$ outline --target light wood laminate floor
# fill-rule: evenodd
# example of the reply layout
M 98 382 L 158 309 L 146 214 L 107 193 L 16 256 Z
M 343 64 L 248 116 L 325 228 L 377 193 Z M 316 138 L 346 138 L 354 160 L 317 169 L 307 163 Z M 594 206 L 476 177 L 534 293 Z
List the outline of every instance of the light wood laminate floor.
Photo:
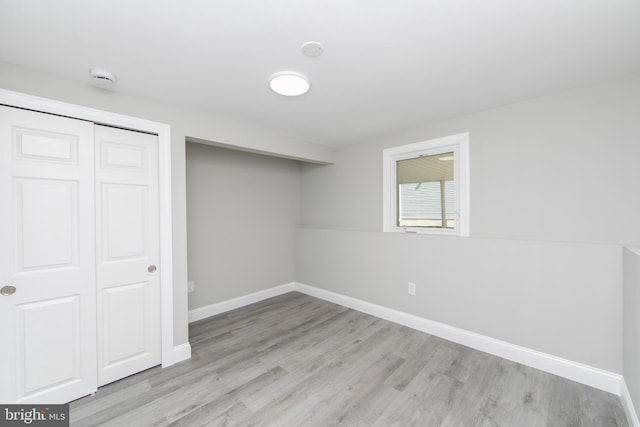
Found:
M 71 402 L 71 426 L 287 426 L 519 426 L 628 426 L 619 397 L 371 316 L 302 294 L 293 292 L 190 324 L 191 359 L 165 369 L 156 367 L 101 388 L 95 395 Z

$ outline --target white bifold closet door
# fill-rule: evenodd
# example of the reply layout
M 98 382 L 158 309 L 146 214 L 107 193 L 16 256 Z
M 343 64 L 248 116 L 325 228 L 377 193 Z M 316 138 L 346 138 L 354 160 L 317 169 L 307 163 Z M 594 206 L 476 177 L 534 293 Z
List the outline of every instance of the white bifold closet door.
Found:
M 95 390 L 97 381 L 95 365 L 96 343 L 94 212 L 94 127 L 93 123 L 0 106 L 0 289 L 0 342 L 0 401 L 6 403 L 65 402 Z
M 98 386 L 160 363 L 159 273 L 149 266 L 158 266 L 158 231 L 157 136 L 97 126 L 90 122 L 0 106 L 0 291 L 0 403 L 64 403 L 94 392 Z
M 95 126 L 96 207 L 97 241 L 96 248 L 97 264 L 98 358 L 98 386 L 103 385 L 161 363 L 160 311 L 159 248 L 158 174 L 158 151 L 157 136 L 102 126 Z

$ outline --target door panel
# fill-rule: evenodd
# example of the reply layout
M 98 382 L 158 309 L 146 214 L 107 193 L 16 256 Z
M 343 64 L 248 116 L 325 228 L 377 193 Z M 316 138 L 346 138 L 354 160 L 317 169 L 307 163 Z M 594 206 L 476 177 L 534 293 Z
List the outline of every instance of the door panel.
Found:
M 0 336 L 3 346 L 0 356 L 0 401 L 4 403 L 64 403 L 96 391 L 96 341 L 94 213 L 95 209 L 93 123 L 0 106 L 0 200 L 0 283 L 0 287 L 10 285 L 16 288 L 15 294 L 0 296 Z
M 138 258 L 148 259 L 148 250 L 145 246 L 148 231 L 145 223 L 148 215 L 147 187 L 138 185 L 103 184 L 101 189 L 103 196 L 102 200 L 103 212 L 103 223 L 105 227 L 103 231 L 103 262 L 122 261 L 127 259 Z
M 73 362 L 81 357 L 81 341 L 79 327 L 80 299 L 77 295 L 26 304 L 18 306 L 18 329 L 19 341 L 22 345 L 18 349 L 18 357 L 19 371 L 25 373 L 18 378 L 18 386 L 21 395 L 30 395 L 49 388 L 61 387 L 81 381 L 82 375 L 79 364 Z M 50 320 L 56 318 L 56 323 Z
M 102 159 L 101 164 L 103 169 L 114 168 L 114 169 L 123 168 L 137 169 L 140 171 L 144 171 L 147 163 L 145 147 L 114 142 L 102 141 L 101 145 L 101 151 Z
M 64 267 L 78 267 L 78 239 L 78 181 L 68 181 L 16 178 L 15 182 L 17 231 L 18 235 L 15 249 L 18 256 L 18 271 L 33 271 Z
M 161 363 L 160 313 L 160 291 L 159 270 L 148 267 L 153 266 L 159 267 L 158 149 L 157 136 L 96 125 L 95 133 L 97 205 L 96 209 L 97 241 L 98 315 L 100 319 L 98 331 L 98 384 L 103 385 Z
M 45 132 L 34 128 L 23 128 L 16 126 L 14 129 L 15 137 L 14 141 L 16 157 L 24 159 L 41 160 L 52 162 L 59 162 L 77 164 L 78 154 L 78 140 L 75 135 L 61 134 L 49 131 Z
M 143 358 L 147 356 L 147 349 L 150 343 L 146 342 L 148 338 L 145 329 L 147 322 L 145 318 L 149 316 L 149 282 L 144 282 L 129 285 L 115 286 L 105 289 L 103 293 L 103 313 L 105 349 L 105 359 L 104 364 L 106 369 L 112 368 L 114 365 L 137 358 Z

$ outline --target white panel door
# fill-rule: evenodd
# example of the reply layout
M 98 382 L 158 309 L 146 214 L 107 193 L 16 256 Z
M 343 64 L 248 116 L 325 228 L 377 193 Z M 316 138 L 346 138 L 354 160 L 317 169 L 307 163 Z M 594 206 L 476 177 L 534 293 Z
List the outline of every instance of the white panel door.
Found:
M 161 363 L 161 346 L 159 248 L 158 159 L 158 136 L 97 125 L 95 129 L 96 173 L 97 274 L 98 346 L 98 384 L 103 385 Z
M 0 106 L 0 286 L 0 379 L 0 403 L 64 403 L 96 391 L 96 345 L 94 213 L 94 166 L 93 123 Z

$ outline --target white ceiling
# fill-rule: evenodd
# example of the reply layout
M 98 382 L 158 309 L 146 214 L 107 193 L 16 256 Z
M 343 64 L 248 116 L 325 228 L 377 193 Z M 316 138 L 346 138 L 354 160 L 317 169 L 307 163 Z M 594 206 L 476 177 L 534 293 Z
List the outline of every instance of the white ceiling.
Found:
M 362 141 L 415 126 L 630 73 L 640 71 L 640 0 L 145 0 L 0 0 L 0 60 L 88 83 L 88 67 L 106 67 L 118 76 L 116 91 L 175 105 L 240 119 L 307 141 L 334 146 Z M 294 70 L 310 77 L 311 92 L 298 98 L 281 97 L 269 91 L 267 77 L 281 70 Z M 324 54 L 316 59 L 304 56 L 300 50 L 303 43 L 313 40 L 324 44 Z

